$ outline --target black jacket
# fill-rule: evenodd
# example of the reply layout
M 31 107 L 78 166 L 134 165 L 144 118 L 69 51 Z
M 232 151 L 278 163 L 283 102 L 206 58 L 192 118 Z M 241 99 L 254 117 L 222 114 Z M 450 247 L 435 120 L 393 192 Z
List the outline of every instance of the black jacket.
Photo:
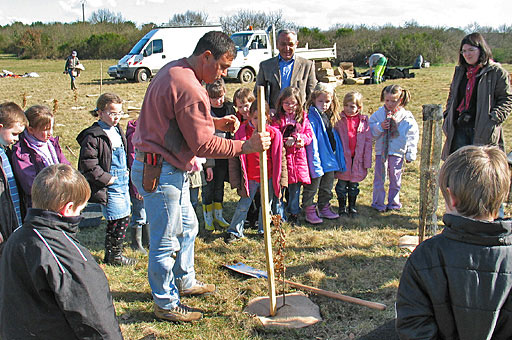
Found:
M 421 243 L 411 255 L 404 268 L 398 289 L 396 306 L 397 316 L 396 326 L 400 339 L 510 339 L 512 335 L 512 257 L 512 220 L 497 220 L 493 222 L 487 222 L 446 214 L 443 219 L 446 226 L 442 233 Z
M 106 206 L 107 200 L 107 185 L 112 177 L 109 173 L 112 159 L 112 147 L 111 142 L 107 135 L 96 121 L 92 126 L 84 130 L 77 136 L 76 140 L 81 146 L 78 164 L 78 170 L 84 175 L 91 187 L 91 197 L 89 201 L 95 203 L 100 203 Z M 127 146 L 125 134 L 118 123 L 117 127 L 122 139 L 125 150 L 127 153 Z
M 58 213 L 37 209 L 29 209 L 24 225 L 13 233 L 7 242 L 0 263 L 0 337 L 7 340 L 18 339 L 123 339 L 116 317 L 111 295 L 106 276 L 87 249 L 74 238 L 78 229 L 79 217 L 63 217 Z

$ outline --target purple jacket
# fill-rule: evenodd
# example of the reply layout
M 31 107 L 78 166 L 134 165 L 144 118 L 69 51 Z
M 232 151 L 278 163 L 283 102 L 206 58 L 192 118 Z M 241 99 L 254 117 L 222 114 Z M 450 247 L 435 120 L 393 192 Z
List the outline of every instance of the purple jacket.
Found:
M 342 112 L 340 120 L 335 124 L 335 131 L 339 134 L 343 147 L 346 166 L 346 172 L 336 172 L 335 177 L 343 181 L 360 182 L 365 179 L 367 173 L 367 169 L 372 167 L 372 135 L 369 126 L 369 121 L 367 115 L 360 115 L 360 122 L 357 130 L 355 154 L 352 161 L 351 152 L 349 145 L 349 142 L 347 124 L 347 118 L 344 112 Z
M 311 182 L 305 147 L 299 148 L 295 146 L 287 147 L 285 145 L 288 174 L 288 184 L 299 183 L 310 184 Z M 273 119 L 272 126 L 276 128 L 280 131 L 283 138 L 283 146 L 285 139 L 284 135 L 286 134 L 286 137 L 301 137 L 304 141 L 305 146 L 311 143 L 313 136 L 312 128 L 305 112 L 304 115 L 304 119 L 303 123 L 297 123 L 294 125 L 285 124 L 284 119 L 280 120 Z M 287 130 L 291 130 L 288 133 Z
M 19 142 L 12 146 L 12 169 L 17 179 L 27 208 L 31 207 L 31 187 L 36 176 L 45 166 L 43 160 L 33 147 L 28 144 L 26 138 L 27 131 L 24 131 L 20 136 Z M 63 154 L 60 146 L 58 137 L 51 137 L 49 141 L 54 146 L 59 163 L 71 165 L 70 163 Z

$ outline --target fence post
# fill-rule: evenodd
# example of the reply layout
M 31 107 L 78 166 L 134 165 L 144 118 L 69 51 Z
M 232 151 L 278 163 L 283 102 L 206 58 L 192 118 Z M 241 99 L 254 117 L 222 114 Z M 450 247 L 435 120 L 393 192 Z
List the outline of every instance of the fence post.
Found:
M 442 146 L 442 122 L 443 118 L 442 111 L 442 106 L 437 104 L 423 105 L 423 130 L 421 151 L 420 172 L 420 196 L 419 219 L 419 244 L 423 241 L 426 235 L 431 236 L 437 234 L 437 217 L 436 212 L 438 204 L 438 197 L 439 193 L 438 182 L 438 178 Z

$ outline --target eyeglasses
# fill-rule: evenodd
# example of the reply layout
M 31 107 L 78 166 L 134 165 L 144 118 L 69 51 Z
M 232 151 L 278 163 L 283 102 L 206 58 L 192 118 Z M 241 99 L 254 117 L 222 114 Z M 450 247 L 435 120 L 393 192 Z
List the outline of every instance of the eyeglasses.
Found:
M 124 115 L 124 112 L 122 111 L 118 112 L 106 112 L 108 116 L 113 117 L 117 116 L 121 116 Z
M 466 50 L 461 50 L 460 53 L 462 55 L 469 53 L 474 53 L 479 50 L 478 48 L 474 47 L 475 48 L 470 48 Z

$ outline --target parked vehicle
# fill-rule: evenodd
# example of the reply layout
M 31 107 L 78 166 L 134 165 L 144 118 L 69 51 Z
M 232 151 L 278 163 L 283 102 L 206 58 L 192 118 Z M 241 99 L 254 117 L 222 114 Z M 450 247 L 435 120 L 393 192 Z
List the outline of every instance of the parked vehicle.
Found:
M 124 78 L 138 82 L 143 82 L 147 81 L 157 73 L 166 63 L 183 57 L 187 57 L 191 55 L 199 39 L 206 33 L 210 31 L 221 31 L 221 25 L 209 25 L 206 26 L 157 27 L 149 32 L 133 47 L 129 53 L 119 60 L 118 64 L 109 67 L 108 73 L 111 77 L 120 79 Z
M 247 31 L 243 31 L 232 34 L 231 38 L 235 43 L 238 52 L 230 68 L 228 68 L 226 78 L 237 79 L 242 83 L 248 83 L 254 81 L 255 77 L 259 70 L 259 64 L 263 61 L 272 57 L 278 54 L 275 43 L 271 43 L 270 36 L 267 31 L 261 30 L 251 30 Z M 314 60 L 330 60 L 336 58 L 336 44 L 329 48 L 309 49 L 307 43 L 305 47 L 296 49 L 295 54 L 304 58 Z M 275 37 L 272 41 L 275 42 Z

